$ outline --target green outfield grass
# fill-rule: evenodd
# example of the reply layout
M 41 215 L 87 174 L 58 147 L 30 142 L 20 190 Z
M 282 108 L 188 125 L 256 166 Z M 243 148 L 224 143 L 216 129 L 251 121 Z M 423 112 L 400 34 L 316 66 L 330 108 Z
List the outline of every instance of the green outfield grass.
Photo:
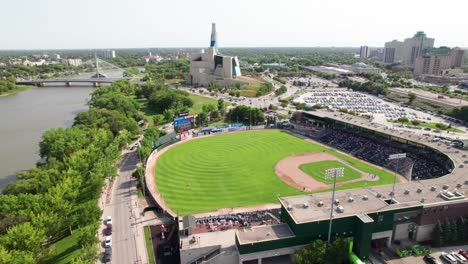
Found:
M 276 130 L 264 130 L 266 131 L 243 132 L 220 135 L 198 139 L 171 148 L 159 158 L 156 169 L 156 183 L 163 198 L 176 213 L 183 215 L 217 210 L 221 208 L 228 208 L 278 202 L 277 195 L 286 196 L 299 195 L 304 193 L 284 183 L 275 173 L 274 169 L 278 161 L 288 156 L 301 153 L 326 151 L 345 161 L 353 167 L 367 173 L 373 173 L 379 176 L 379 181 L 369 182 L 367 186 L 392 183 L 393 179 L 392 174 L 335 151 Z M 365 181 L 363 180 L 355 183 L 345 184 L 339 188 L 359 188 L 363 186 Z
M 344 167 L 344 177 L 337 178 L 336 182 L 343 182 L 360 178 L 362 174 L 358 172 L 338 161 L 327 160 L 329 161 L 322 161 L 305 164 L 300 165 L 299 168 L 306 173 L 318 181 L 322 182 L 326 184 L 333 184 L 333 179 L 325 179 L 325 169 Z

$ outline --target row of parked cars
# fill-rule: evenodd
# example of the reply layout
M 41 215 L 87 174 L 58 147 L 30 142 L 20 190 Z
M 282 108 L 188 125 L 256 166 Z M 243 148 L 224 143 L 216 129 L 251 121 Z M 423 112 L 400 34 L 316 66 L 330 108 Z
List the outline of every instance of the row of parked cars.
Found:
M 112 232 L 112 217 L 110 216 L 108 216 L 106 220 L 106 227 L 104 231 L 105 235 L 106 235 L 104 243 L 105 250 L 104 255 L 104 261 L 111 261 L 112 257 L 112 247 L 111 249 L 112 243 L 112 236 L 111 238 Z
M 457 253 L 456 251 L 449 253 L 443 252 L 440 257 L 443 262 L 430 255 L 425 255 L 424 257 L 424 261 L 425 259 L 426 263 L 435 264 L 449 263 L 450 264 L 461 264 L 468 263 L 468 252 L 463 250 L 459 250 Z

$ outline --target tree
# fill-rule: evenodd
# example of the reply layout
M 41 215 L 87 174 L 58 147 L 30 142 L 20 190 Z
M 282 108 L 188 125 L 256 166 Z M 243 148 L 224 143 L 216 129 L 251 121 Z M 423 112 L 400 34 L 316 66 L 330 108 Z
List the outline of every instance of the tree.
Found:
M 349 243 L 347 238 L 336 238 L 330 245 L 328 254 L 327 255 L 327 259 L 328 259 L 330 263 L 342 263 L 348 258 L 349 250 Z
M 221 116 L 224 116 L 226 112 L 225 105 L 225 103 L 223 99 L 221 97 L 219 100 L 218 98 L 217 105 L 218 111 L 220 111 Z
M 325 263 L 326 255 L 326 243 L 322 240 L 314 240 L 311 244 L 297 251 L 293 256 L 295 263 L 300 264 L 321 264 Z
M 418 120 L 412 120 L 411 123 L 416 126 L 420 124 L 420 121 Z
M 415 93 L 409 93 L 408 95 L 409 99 L 408 100 L 409 104 L 412 104 L 413 102 L 416 98 L 417 97 Z
M 211 111 L 210 118 L 211 120 L 215 120 L 219 119 L 220 115 L 221 114 L 217 111 L 213 111 L 212 113 Z
M 21 264 L 32 264 L 37 263 L 34 256 L 32 252 L 26 251 L 10 250 L 10 251 L 6 249 L 2 246 L 0 244 L 0 263 Z
M 217 111 L 217 106 L 213 104 L 203 104 L 202 107 L 202 111 L 206 113 L 210 113 L 214 111 Z
M 11 250 L 28 251 L 37 254 L 40 252 L 42 242 L 44 242 L 46 238 L 43 230 L 33 227 L 30 222 L 26 222 L 15 226 L 9 229 L 6 235 L 2 236 L 0 242 L 5 248 Z
M 82 248 L 96 244 L 99 241 L 96 236 L 96 229 L 99 227 L 95 224 L 94 224 L 81 228 L 81 233 L 79 237 L 79 244 Z
M 193 100 L 189 96 L 187 92 L 179 90 L 167 89 L 162 89 L 164 90 L 154 92 L 150 97 L 148 102 L 148 106 L 154 111 L 159 114 L 163 114 L 165 110 L 171 110 L 175 112 L 175 113 L 179 112 L 186 111 L 193 106 Z
M 197 122 L 200 126 L 204 126 L 202 125 L 205 124 L 208 120 L 208 116 L 205 112 L 201 112 L 203 113 L 198 114 L 198 120 Z
M 156 127 L 157 126 L 162 123 L 164 119 L 164 115 L 158 114 L 157 114 L 153 116 L 153 123 Z

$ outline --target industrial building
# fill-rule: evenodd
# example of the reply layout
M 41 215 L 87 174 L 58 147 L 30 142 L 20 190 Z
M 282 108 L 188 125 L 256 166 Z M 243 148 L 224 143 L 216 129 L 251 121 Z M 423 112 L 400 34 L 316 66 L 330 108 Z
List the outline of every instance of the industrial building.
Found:
M 217 46 L 217 35 L 215 22 L 213 23 L 211 37 L 210 46 L 207 51 L 203 50 L 201 52 L 192 54 L 188 78 L 187 83 L 191 85 L 206 87 L 211 83 L 220 83 L 226 85 L 231 85 L 237 82 L 246 82 L 237 78 L 241 76 L 240 65 L 238 58 L 231 56 L 225 56 L 218 53 Z

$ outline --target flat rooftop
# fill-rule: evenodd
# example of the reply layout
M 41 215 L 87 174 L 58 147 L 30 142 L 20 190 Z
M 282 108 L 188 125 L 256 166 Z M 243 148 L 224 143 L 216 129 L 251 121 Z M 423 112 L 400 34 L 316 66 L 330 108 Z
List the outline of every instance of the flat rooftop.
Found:
M 381 212 L 391 210 L 416 207 L 421 206 L 421 203 L 412 201 L 404 203 L 389 204 L 383 200 L 391 199 L 388 195 L 383 195 L 379 197 L 369 189 L 354 189 L 350 190 L 337 191 L 335 195 L 335 201 L 338 200 L 340 202 L 334 204 L 334 219 L 377 212 Z M 331 206 L 331 192 L 280 198 L 282 204 L 287 210 L 297 224 L 303 223 L 320 221 L 329 219 Z
M 294 234 L 286 223 L 281 223 L 274 225 L 265 225 L 247 228 L 241 228 L 236 231 L 236 235 L 238 239 L 240 244 L 249 244 L 253 243 L 286 238 L 292 237 L 296 236 Z

